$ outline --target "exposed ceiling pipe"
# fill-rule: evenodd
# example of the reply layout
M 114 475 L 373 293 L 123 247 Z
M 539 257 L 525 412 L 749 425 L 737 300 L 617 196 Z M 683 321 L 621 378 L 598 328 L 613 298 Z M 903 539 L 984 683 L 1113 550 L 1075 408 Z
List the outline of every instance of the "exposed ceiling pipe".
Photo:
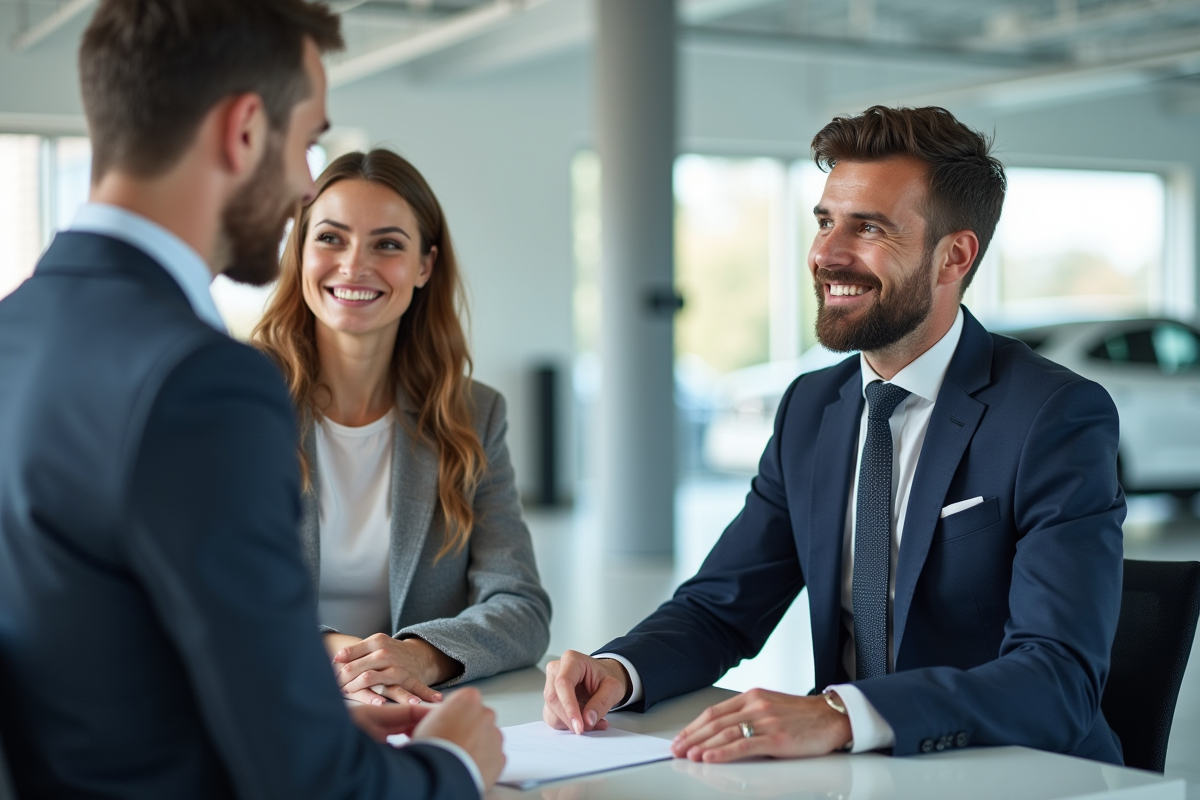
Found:
M 332 63 L 328 70 L 330 86 L 336 88 L 401 65 L 467 40 L 477 37 L 501 24 L 521 12 L 540 4 L 543 0 L 495 0 L 490 3 L 454 16 L 421 33 L 403 38 L 393 43 L 343 61 Z
M 762 6 L 771 4 L 777 0 L 679 0 L 678 10 L 682 22 L 691 25 L 699 25 L 711 22 L 722 17 L 728 16 Z
M 329 72 L 332 86 L 337 87 L 368 77 L 390 68 L 415 61 L 487 33 L 518 13 L 554 0 L 496 0 L 473 10 L 460 13 L 426 32 L 398 39 L 394 44 L 342 61 L 331 61 Z M 685 25 L 703 24 L 729 15 L 768 5 L 778 0 L 678 0 L 680 20 Z M 554 46 L 561 49 L 584 44 L 591 35 L 591 7 L 584 3 L 585 12 L 580 24 L 570 26 L 570 30 Z M 362 5 L 367 0 L 343 0 L 334 6 L 337 11 Z
M 912 65 L 964 65 L 1025 70 L 1061 62 L 1021 55 L 952 48 L 944 48 L 811 36 L 736 31 L 708 26 L 684 27 L 681 33 L 681 43 L 693 51 L 724 52 L 795 59 L 810 59 L 817 56 L 858 62 Z
M 1027 19 L 1009 9 L 1004 10 L 990 31 L 982 36 L 968 38 L 963 45 L 974 48 L 1018 48 L 1102 33 L 1123 33 L 1146 21 L 1181 13 L 1193 13 L 1198 9 L 1194 0 L 1155 0 L 1151 2 L 1133 2 L 1103 7 L 1085 12 L 1079 11 L 1075 3 L 1066 3 L 1059 1 L 1057 15 L 1048 19 Z
M 11 44 L 13 50 L 20 52 L 27 50 L 54 33 L 96 4 L 97 0 L 73 0 L 54 12 L 38 23 L 15 37 Z
M 969 104 L 992 108 L 1027 108 L 1124 92 L 1170 77 L 1200 73 L 1200 41 L 1171 51 L 1105 63 L 1063 68 L 1032 70 L 1002 78 L 884 98 L 880 97 L 860 98 L 860 102 L 915 106 Z

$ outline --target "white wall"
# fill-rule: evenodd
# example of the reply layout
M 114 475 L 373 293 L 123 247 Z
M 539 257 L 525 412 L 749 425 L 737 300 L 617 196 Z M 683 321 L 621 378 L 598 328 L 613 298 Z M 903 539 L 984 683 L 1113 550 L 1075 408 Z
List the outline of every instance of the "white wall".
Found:
M 397 70 L 346 87 L 333 94 L 330 110 L 334 125 L 365 129 L 372 145 L 391 147 L 413 162 L 424 174 L 445 208 L 469 290 L 476 378 L 501 390 L 509 400 L 509 444 L 523 491 L 531 494 L 534 485 L 532 367 L 545 360 L 561 366 L 564 423 L 560 428 L 570 447 L 569 384 L 573 348 L 572 297 L 574 269 L 572 248 L 569 163 L 579 144 L 588 115 L 587 80 L 580 59 L 571 59 L 547 69 L 534 66 L 498 78 L 486 77 L 454 85 L 434 86 L 410 82 Z M 571 453 L 564 453 L 563 480 L 569 490 Z
M 15 53 L 9 44 L 17 29 L 17 9 L 14 3 L 2 3 L 0 7 L 0 123 L 6 114 L 66 115 L 80 119 L 82 115 L 82 105 L 79 97 L 76 50 L 86 19 L 79 19 L 60 30 L 54 37 L 22 53 Z

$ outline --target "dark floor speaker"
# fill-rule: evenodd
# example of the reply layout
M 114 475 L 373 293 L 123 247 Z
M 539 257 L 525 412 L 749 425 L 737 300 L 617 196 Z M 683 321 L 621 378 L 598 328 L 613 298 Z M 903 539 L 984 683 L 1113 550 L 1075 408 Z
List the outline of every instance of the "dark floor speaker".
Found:
M 547 363 L 534 368 L 534 422 L 536 465 L 536 493 L 533 499 L 537 505 L 545 507 L 558 506 L 562 500 L 558 487 L 558 476 L 561 448 L 559 432 L 559 391 L 560 370 L 556 365 Z

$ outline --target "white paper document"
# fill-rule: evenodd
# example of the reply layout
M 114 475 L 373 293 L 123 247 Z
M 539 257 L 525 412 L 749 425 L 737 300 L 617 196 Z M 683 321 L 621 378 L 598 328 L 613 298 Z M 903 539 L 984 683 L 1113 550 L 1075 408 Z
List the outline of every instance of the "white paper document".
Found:
M 670 741 L 614 728 L 580 735 L 554 729 L 541 721 L 502 728 L 507 763 L 499 779 L 500 784 L 526 790 L 543 783 L 642 764 L 671 759 Z

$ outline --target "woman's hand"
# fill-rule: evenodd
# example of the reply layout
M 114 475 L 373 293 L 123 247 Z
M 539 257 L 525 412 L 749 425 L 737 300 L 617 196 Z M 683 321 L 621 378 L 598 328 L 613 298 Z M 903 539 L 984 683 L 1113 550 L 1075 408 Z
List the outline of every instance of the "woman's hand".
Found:
M 334 655 L 335 676 L 339 685 L 347 696 L 365 703 L 380 704 L 384 697 L 401 703 L 439 702 L 442 698 L 442 694 L 431 689 L 429 685 L 443 682 L 462 672 L 462 665 L 423 640 L 416 638 L 401 640 L 379 633 L 344 647 Z M 371 687 L 381 687 L 377 693 Z

